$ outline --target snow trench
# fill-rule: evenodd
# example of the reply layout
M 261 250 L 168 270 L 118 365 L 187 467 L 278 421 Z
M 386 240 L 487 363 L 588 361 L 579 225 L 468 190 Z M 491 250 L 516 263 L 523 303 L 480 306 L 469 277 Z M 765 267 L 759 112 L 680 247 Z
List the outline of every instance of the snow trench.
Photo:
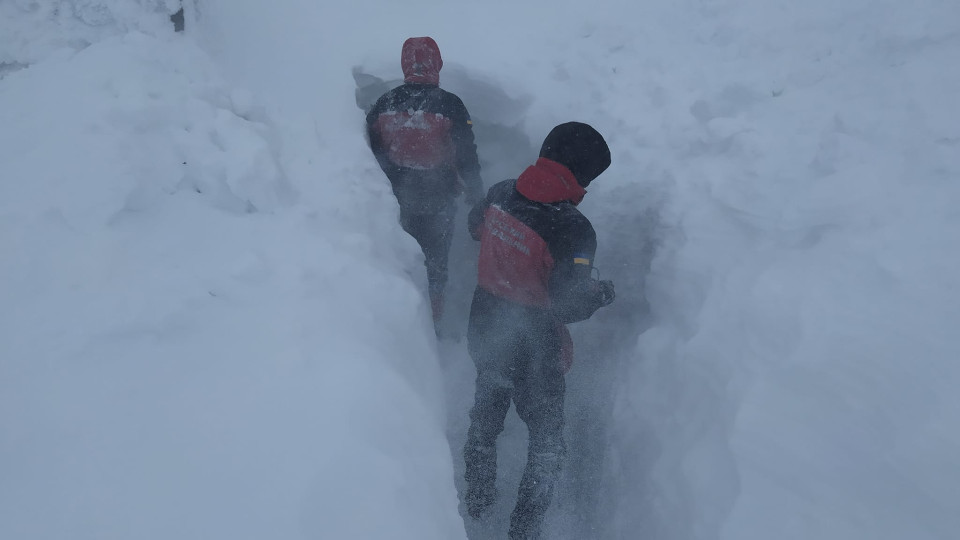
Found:
M 616 507 L 602 495 L 620 478 L 611 462 L 611 446 L 615 380 L 633 356 L 637 338 L 650 323 L 650 309 L 644 294 L 645 279 L 656 251 L 661 198 L 647 187 L 622 186 L 605 196 L 612 208 L 608 208 L 602 221 L 610 236 L 600 238 L 601 276 L 617 283 L 618 299 L 613 308 L 599 312 L 590 323 L 574 326 L 578 367 L 569 374 L 566 406 L 569 453 L 556 503 L 550 511 L 545 535 L 551 539 L 604 538 L 612 536 L 612 513 Z M 531 98 L 512 98 L 494 83 L 471 76 L 466 68 L 457 65 L 444 67 L 444 86 L 470 104 L 483 173 L 488 184 L 515 176 L 536 159 L 539 148 L 521 122 Z M 527 436 L 525 427 L 511 408 L 504 434 L 500 438 L 498 490 L 503 495 L 486 519 L 474 523 L 461 507 L 470 539 L 499 538 L 505 534 L 525 461 Z M 472 404 L 475 372 L 461 342 L 441 343 L 441 361 L 445 367 L 449 415 L 447 431 L 459 489 L 464 490 L 462 452 L 469 420 L 467 414 Z M 460 219 L 452 248 L 446 324 L 454 335 L 463 335 L 476 278 L 477 245 L 469 237 Z M 366 111 L 380 95 L 403 81 L 385 81 L 359 65 L 353 69 L 358 107 Z M 652 463 L 630 457 L 627 462 L 640 461 L 634 466 L 650 468 Z M 652 433 L 647 433 L 644 448 L 652 444 Z M 618 245 L 630 245 L 630 249 L 609 248 Z M 648 524 L 652 510 L 641 521 Z M 635 530 L 639 535 L 651 525 Z
M 513 177 L 535 159 L 540 140 L 553 125 L 573 119 L 593 123 L 612 145 L 613 165 L 592 187 L 581 208 L 598 230 L 598 271 L 617 284 L 616 304 L 572 328 L 578 357 L 567 381 L 568 463 L 546 525 L 548 538 L 763 539 L 949 539 L 960 529 L 957 338 L 960 142 L 958 6 L 952 0 L 813 2 L 771 1 L 544 3 L 480 4 L 222 0 L 17 0 L 0 3 L 0 481 L 0 538 L 503 538 L 526 453 L 526 429 L 511 411 L 500 445 L 500 500 L 485 521 L 463 519 L 461 449 L 473 392 L 473 368 L 461 342 L 433 338 L 420 249 L 397 225 L 396 201 L 364 142 L 362 108 L 398 78 L 400 43 L 411 35 L 434 35 L 445 55 L 442 85 L 462 97 L 473 116 L 486 184 Z M 451 263 L 447 334 L 462 333 L 475 279 L 476 245 L 466 238 L 461 207 Z M 169 17 L 183 6 L 186 32 L 176 33 Z

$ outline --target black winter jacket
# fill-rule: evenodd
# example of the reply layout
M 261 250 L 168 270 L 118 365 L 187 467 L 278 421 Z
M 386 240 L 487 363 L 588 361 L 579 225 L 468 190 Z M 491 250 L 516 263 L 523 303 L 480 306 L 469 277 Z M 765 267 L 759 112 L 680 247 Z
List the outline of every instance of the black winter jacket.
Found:
M 576 182 L 569 170 L 550 160 L 541 158 L 536 165 L 527 169 L 517 181 L 505 181 L 491 187 L 484 200 L 473 209 L 469 217 L 469 228 L 474 238 L 481 241 L 478 269 L 478 288 L 492 295 L 503 308 L 513 305 L 536 310 L 563 324 L 585 320 L 604 304 L 602 294 L 592 275 L 593 261 L 597 245 L 595 232 L 589 221 L 576 207 L 585 192 Z
M 431 84 L 406 83 L 383 95 L 375 104 L 366 117 L 367 131 L 371 148 L 378 162 L 392 184 L 399 198 L 404 196 L 424 198 L 451 199 L 465 189 L 472 198 L 478 199 L 482 191 L 479 162 L 470 117 L 463 103 L 456 95 Z M 415 186 L 405 185 L 415 182 Z

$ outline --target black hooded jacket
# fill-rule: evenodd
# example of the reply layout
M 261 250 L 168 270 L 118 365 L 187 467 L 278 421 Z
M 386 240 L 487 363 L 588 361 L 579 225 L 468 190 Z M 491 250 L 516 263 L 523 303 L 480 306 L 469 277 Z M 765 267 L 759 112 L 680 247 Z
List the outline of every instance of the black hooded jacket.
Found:
M 471 210 L 468 223 L 472 237 L 481 242 L 478 266 L 478 282 L 471 309 L 468 336 L 472 356 L 483 357 L 492 346 L 496 351 L 516 339 L 531 340 L 544 350 L 557 350 L 566 369 L 572 361 L 571 340 L 565 324 L 585 320 L 613 298 L 606 298 L 602 284 L 591 277 L 597 244 L 596 235 L 591 223 L 576 207 L 586 193 L 585 187 L 610 165 L 609 149 L 598 132 L 586 124 L 568 123 L 556 127 L 545 140 L 538 160 L 515 180 L 501 182 L 491 187 L 484 199 Z
M 382 95 L 366 116 L 367 132 L 371 148 L 378 162 L 390 181 L 402 205 L 418 203 L 435 199 L 440 202 L 450 200 L 465 189 L 474 199 L 479 198 L 482 188 L 480 169 L 470 116 L 461 100 L 454 94 L 439 88 L 439 72 L 443 62 L 436 44 L 431 38 L 411 38 L 405 43 L 401 60 L 406 83 Z

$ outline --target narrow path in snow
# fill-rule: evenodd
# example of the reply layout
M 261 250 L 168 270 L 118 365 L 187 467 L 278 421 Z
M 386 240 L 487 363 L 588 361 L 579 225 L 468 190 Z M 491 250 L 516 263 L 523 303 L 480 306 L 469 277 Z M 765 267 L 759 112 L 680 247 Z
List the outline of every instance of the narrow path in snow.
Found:
M 577 363 L 567 377 L 566 426 L 568 457 L 556 498 L 545 523 L 545 534 L 552 539 L 603 538 L 616 508 L 604 502 L 605 483 L 609 481 L 609 432 L 614 400 L 614 382 L 626 363 L 636 361 L 633 354 L 638 336 L 647 325 L 648 313 L 643 286 L 653 253 L 653 239 L 657 224 L 656 209 L 640 188 L 611 196 L 598 181 L 595 197 L 610 200 L 619 198 L 635 202 L 616 206 L 613 212 L 600 212 L 601 205 L 583 205 L 598 231 L 600 248 L 597 259 L 604 279 L 613 279 L 619 295 L 613 307 L 599 312 L 589 321 L 573 325 Z M 450 257 L 444 332 L 454 337 L 441 341 L 438 346 L 447 385 L 448 421 L 447 430 L 459 494 L 464 492 L 462 450 L 469 422 L 468 413 L 473 401 L 475 370 L 466 351 L 465 330 L 476 277 L 477 246 L 465 229 L 467 207 L 460 204 Z M 522 101 L 512 100 L 493 84 L 472 79 L 465 70 L 455 67 L 445 72 L 444 87 L 460 95 L 471 110 L 486 187 L 517 175 L 537 157 L 538 145 L 521 129 L 521 116 L 505 115 L 514 119 L 515 125 L 504 122 L 503 110 L 521 112 L 527 106 Z M 498 501 L 488 517 L 476 523 L 460 508 L 470 540 L 502 538 L 506 533 L 526 458 L 527 431 L 512 407 L 498 443 Z M 357 101 L 361 109 L 400 81 L 384 81 L 358 68 L 353 74 L 358 84 Z
M 640 361 L 635 352 L 638 337 L 649 324 L 649 311 L 644 293 L 644 283 L 654 252 L 658 221 L 655 203 L 638 186 L 634 192 L 617 194 L 618 198 L 629 202 L 606 213 L 590 213 L 588 208 L 583 209 L 597 227 L 599 248 L 596 261 L 603 279 L 612 279 L 617 287 L 617 300 L 608 308 L 600 311 L 589 320 L 572 326 L 576 357 L 574 366 L 567 377 L 566 422 L 568 456 L 557 500 L 548 516 L 547 537 L 561 539 L 606 538 L 615 537 L 609 527 L 615 520 L 616 508 L 608 498 L 617 491 L 608 484 L 618 479 L 610 437 L 617 379 L 630 363 Z M 650 469 L 653 460 L 643 463 L 643 456 L 654 457 L 650 453 L 630 458 L 641 461 L 634 466 Z M 613 198 L 599 184 L 595 190 L 604 200 Z M 651 509 L 638 505 L 635 512 L 648 513 Z M 650 440 L 650 449 L 656 445 Z

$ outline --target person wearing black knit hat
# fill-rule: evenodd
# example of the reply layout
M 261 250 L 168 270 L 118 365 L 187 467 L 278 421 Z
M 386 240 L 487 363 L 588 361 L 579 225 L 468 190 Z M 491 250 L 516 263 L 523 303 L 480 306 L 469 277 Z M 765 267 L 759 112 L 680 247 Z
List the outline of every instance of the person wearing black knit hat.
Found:
M 564 376 L 572 363 L 572 342 L 566 324 L 584 320 L 614 300 L 613 283 L 591 278 L 597 242 L 593 227 L 577 208 L 589 186 L 611 163 L 609 148 L 600 133 L 586 123 L 570 122 L 556 126 L 545 139 L 538 160 L 516 179 L 501 182 L 491 187 L 485 198 L 470 211 L 468 227 L 474 239 L 479 240 L 478 283 L 473 299 L 468 328 L 468 349 L 477 369 L 476 394 L 464 453 L 467 490 L 464 498 L 469 515 L 478 520 L 496 499 L 496 439 L 502 431 L 511 400 L 530 433 L 527 464 L 521 481 L 518 500 L 511 516 L 510 539 L 538 538 L 543 517 L 550 504 L 565 454 L 563 427 Z
M 567 167 L 576 178 L 580 185 L 585 188 L 611 164 L 609 148 L 601 135 L 590 125 L 577 122 L 569 122 L 557 126 L 550 132 L 544 141 L 540 153 L 541 157 L 560 163 Z

